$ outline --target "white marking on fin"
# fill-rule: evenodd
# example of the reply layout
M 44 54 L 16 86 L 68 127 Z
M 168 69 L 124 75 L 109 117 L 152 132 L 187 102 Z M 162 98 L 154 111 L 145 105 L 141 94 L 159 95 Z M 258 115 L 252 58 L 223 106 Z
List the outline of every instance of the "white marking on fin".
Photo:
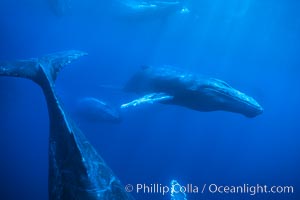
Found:
M 143 97 L 139 98 L 127 103 L 121 105 L 120 108 L 123 109 L 131 107 L 141 106 L 140 105 L 148 103 L 148 104 L 152 104 L 157 102 L 161 102 L 173 99 L 173 96 L 168 95 L 164 93 L 152 93 L 150 94 L 144 95 Z

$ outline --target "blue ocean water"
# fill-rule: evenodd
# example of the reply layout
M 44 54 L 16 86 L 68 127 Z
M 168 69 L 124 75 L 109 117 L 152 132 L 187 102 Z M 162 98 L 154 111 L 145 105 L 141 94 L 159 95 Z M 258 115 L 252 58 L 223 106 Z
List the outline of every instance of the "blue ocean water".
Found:
M 70 6 L 63 14 L 57 12 L 56 8 L 62 5 L 65 1 L 9 0 L 1 0 L 0 5 L 0 60 L 12 60 L 39 56 L 56 51 L 75 49 L 86 51 L 89 55 L 71 64 L 60 73 L 56 85 L 56 90 L 67 110 L 100 154 L 124 184 L 157 184 L 167 185 L 174 178 L 182 185 L 191 184 L 199 186 L 201 191 L 203 184 L 229 185 L 243 185 L 294 186 L 294 194 L 213 194 L 207 191 L 203 194 L 187 194 L 187 199 L 300 199 L 299 191 L 300 183 L 299 105 L 300 95 L 299 85 L 300 43 L 300 17 L 299 12 L 300 2 L 293 0 L 281 0 L 269 1 L 247 0 L 243 1 L 233 0 L 226 1 L 214 0 L 192 0 L 185 2 L 191 13 L 183 14 L 175 12 L 149 14 L 121 13 L 113 8 L 109 2 L 92 0 L 87 2 L 78 0 L 66 1 Z M 256 118 L 250 119 L 237 114 L 224 112 L 199 112 L 176 106 L 166 105 L 157 105 L 125 114 L 121 124 L 91 123 L 77 119 L 74 113 L 74 105 L 81 97 L 90 96 L 102 99 L 114 105 L 118 105 L 132 98 L 134 94 L 124 93 L 120 89 L 133 74 L 144 64 L 151 65 L 171 65 L 199 74 L 203 74 L 221 79 L 252 96 L 264 107 L 264 113 Z M 0 187 L 0 199 L 48 199 L 48 132 L 49 126 L 47 108 L 41 89 L 33 82 L 23 79 L 0 77 Z M 136 199 L 170 199 L 170 195 L 132 193 Z

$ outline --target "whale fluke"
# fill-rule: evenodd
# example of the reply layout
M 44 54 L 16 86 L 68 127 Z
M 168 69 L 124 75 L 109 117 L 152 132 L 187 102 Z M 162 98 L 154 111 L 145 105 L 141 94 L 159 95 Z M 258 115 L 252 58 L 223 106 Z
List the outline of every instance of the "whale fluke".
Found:
M 65 51 L 47 55 L 43 57 L 17 61 L 0 63 L 0 76 L 10 76 L 27 78 L 32 80 L 41 86 L 47 102 L 50 124 L 49 151 L 49 174 L 48 181 L 49 199 L 54 200 L 78 199 L 95 200 L 126 200 L 133 199 L 124 189 L 118 178 L 114 175 L 112 171 L 90 143 L 87 140 L 84 135 L 71 120 L 65 112 L 61 104 L 54 91 L 54 82 L 58 73 L 61 69 L 72 61 L 88 54 L 80 51 Z
M 45 73 L 49 79 L 48 79 L 52 84 L 56 80 L 57 74 L 63 67 L 75 60 L 83 56 L 87 55 L 87 53 L 81 51 L 71 50 L 69 51 L 64 51 L 46 55 L 42 57 L 38 58 L 33 58 L 24 60 L 20 60 L 5 62 L 0 62 L 0 75 L 5 76 L 9 76 L 27 78 L 33 80 L 39 84 L 43 84 L 38 81 L 43 81 L 40 76 L 41 69 Z

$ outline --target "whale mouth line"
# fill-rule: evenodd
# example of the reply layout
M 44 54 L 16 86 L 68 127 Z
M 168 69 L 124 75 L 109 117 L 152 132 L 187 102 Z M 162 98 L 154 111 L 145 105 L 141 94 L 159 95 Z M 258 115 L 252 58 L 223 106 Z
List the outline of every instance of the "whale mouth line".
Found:
M 263 111 L 262 107 L 251 97 L 250 97 L 243 93 L 237 90 L 233 90 L 237 95 L 232 95 L 229 93 L 222 90 L 220 90 L 213 88 L 207 88 L 207 89 L 230 98 L 241 103 L 243 103 L 257 110 Z M 234 89 L 232 88 L 230 87 L 230 89 Z M 244 97 L 246 98 L 241 98 Z

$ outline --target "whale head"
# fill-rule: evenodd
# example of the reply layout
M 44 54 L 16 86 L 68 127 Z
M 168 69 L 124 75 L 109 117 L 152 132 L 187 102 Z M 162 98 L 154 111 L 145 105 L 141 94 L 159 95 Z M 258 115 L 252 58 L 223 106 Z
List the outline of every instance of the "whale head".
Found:
M 243 114 L 247 117 L 254 117 L 262 113 L 263 109 L 261 105 L 253 98 L 247 95 L 232 87 L 225 82 L 217 79 L 212 78 L 207 81 L 207 84 L 202 85 L 201 92 L 209 99 L 210 103 L 214 108 L 218 108 L 221 110 Z

